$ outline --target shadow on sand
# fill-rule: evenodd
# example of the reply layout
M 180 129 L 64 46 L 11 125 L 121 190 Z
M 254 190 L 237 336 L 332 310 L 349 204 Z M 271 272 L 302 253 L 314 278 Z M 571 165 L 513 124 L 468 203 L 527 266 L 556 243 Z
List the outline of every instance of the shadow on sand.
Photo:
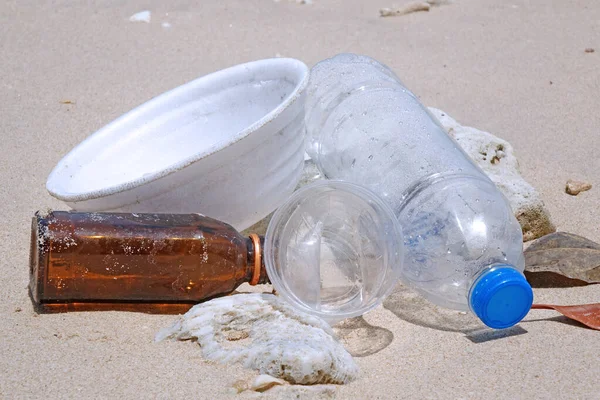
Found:
M 401 319 L 414 324 L 438 330 L 464 333 L 466 338 L 474 343 L 481 343 L 489 341 L 522 334 L 528 332 L 520 326 L 515 326 L 507 329 L 499 330 L 495 330 L 487 327 L 475 316 L 470 313 L 461 312 L 447 309 L 437 306 L 406 286 L 398 285 L 389 297 L 384 301 L 383 306 Z

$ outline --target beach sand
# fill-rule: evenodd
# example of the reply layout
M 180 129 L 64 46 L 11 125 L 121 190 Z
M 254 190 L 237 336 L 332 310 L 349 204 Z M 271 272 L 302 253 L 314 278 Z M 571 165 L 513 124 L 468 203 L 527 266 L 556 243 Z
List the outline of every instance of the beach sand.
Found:
M 477 335 L 431 328 L 408 322 L 397 309 L 380 307 L 364 319 L 394 340 L 374 354 L 355 358 L 361 369 L 360 378 L 349 385 L 316 389 L 286 388 L 257 393 L 230 394 L 232 382 L 257 375 L 241 367 L 203 362 L 196 344 L 188 342 L 153 343 L 154 333 L 171 323 L 175 317 L 113 312 L 35 315 L 27 294 L 30 218 L 37 209 L 67 207 L 47 194 L 44 183 L 53 166 L 75 145 L 112 119 L 158 94 L 207 73 L 242 62 L 281 55 L 304 60 L 309 65 L 342 51 L 367 54 L 391 66 L 425 104 L 445 110 L 462 124 L 486 130 L 509 141 L 515 147 L 524 177 L 540 191 L 559 230 L 575 233 L 600 242 L 600 157 L 596 154 L 600 148 L 600 3 L 588 1 L 461 0 L 420 13 L 380 19 L 378 9 L 395 5 L 389 0 L 314 0 L 312 5 L 285 0 L 181 1 L 137 0 L 125 2 L 114 0 L 82 2 L 5 0 L 0 6 L 0 200 L 3 207 L 0 248 L 2 278 L 0 282 L 0 398 L 54 399 L 75 398 L 178 398 L 211 399 L 225 397 L 378 399 L 477 398 L 600 398 L 600 333 L 567 323 L 551 311 L 534 311 L 516 328 L 506 333 Z M 536 290 L 536 301 L 563 304 L 600 302 L 599 286 Z M 573 198 L 563 192 L 569 178 L 591 182 L 594 188 Z M 150 9 L 151 23 L 128 21 L 131 14 Z M 363 345 L 368 347 L 374 330 L 365 330 Z M 467 317 L 454 313 L 456 321 Z

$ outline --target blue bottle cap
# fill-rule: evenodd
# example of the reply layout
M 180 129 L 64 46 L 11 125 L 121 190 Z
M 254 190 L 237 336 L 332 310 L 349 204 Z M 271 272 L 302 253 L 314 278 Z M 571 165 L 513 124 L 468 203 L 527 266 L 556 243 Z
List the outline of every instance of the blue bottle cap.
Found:
M 495 329 L 501 329 L 511 327 L 523 319 L 529 311 L 533 302 L 533 293 L 531 287 L 523 275 L 515 269 L 509 266 L 500 266 L 486 272 L 478 278 L 470 294 L 470 303 L 472 311 L 488 326 Z

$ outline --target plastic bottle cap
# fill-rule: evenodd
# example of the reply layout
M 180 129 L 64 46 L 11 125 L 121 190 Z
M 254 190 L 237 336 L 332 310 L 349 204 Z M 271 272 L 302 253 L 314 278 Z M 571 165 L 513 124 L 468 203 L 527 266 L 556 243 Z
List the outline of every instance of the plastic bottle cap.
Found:
M 491 269 L 479 277 L 471 291 L 470 302 L 473 312 L 489 327 L 499 329 L 511 327 L 523 319 L 529 311 L 533 302 L 533 293 L 531 287 L 522 274 L 510 266 Z

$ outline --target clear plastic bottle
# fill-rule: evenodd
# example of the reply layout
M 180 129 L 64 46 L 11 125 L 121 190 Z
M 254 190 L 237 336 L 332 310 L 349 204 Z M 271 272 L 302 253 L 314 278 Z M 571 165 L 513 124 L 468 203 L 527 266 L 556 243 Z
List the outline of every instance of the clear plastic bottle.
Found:
M 472 311 L 487 325 L 494 328 L 510 327 L 520 321 L 529 311 L 533 298 L 532 290 L 523 275 L 524 263 L 521 229 L 505 197 L 444 130 L 439 123 L 389 68 L 368 57 L 349 54 L 342 54 L 319 63 L 312 68 L 306 107 L 307 151 L 324 177 L 365 186 L 383 198 L 393 211 L 403 230 L 404 261 L 400 278 L 434 303 L 449 308 Z

